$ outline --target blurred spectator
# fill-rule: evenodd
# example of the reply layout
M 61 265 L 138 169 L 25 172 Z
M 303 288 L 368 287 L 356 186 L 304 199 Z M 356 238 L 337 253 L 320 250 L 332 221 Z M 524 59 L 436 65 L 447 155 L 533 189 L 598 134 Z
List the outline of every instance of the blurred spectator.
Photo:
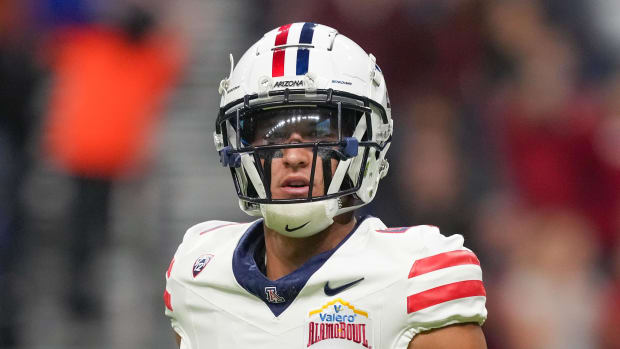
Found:
M 617 330 L 620 328 L 620 243 L 615 246 L 614 258 L 612 260 L 612 281 L 606 291 L 603 301 L 602 313 L 600 315 L 600 330 L 598 334 L 600 335 L 600 345 L 601 349 L 616 349 L 620 348 L 620 331 Z
M 609 209 L 609 229 L 616 233 L 613 235 L 620 238 L 620 75 L 616 74 L 605 87 L 603 91 L 604 111 L 603 117 L 595 131 L 594 148 L 596 153 L 608 175 L 609 179 L 607 183 L 610 194 L 614 200 Z
M 108 231 L 108 220 L 111 190 L 116 180 L 141 173 L 148 157 L 149 143 L 156 124 L 158 109 L 178 70 L 180 54 L 178 45 L 174 39 L 158 31 L 154 15 L 142 7 L 128 6 L 115 27 L 98 24 L 83 24 L 60 29 L 49 47 L 53 51 L 52 68 L 54 79 L 44 135 L 47 154 L 59 168 L 72 178 L 76 192 L 68 232 L 71 236 L 67 252 L 71 281 L 66 299 L 75 315 L 83 317 L 100 316 L 100 286 L 96 282 L 99 278 L 93 270 L 97 258 L 105 248 Z
M 617 238 L 612 229 L 613 212 L 617 197 L 611 185 L 609 174 L 594 147 L 597 126 L 603 114 L 602 106 L 593 93 L 580 87 L 577 69 L 579 58 L 569 39 L 557 31 L 534 19 L 536 15 L 529 15 L 527 25 L 511 27 L 516 32 L 501 36 L 501 42 L 512 49 L 516 64 L 516 75 L 498 94 L 490 113 L 489 118 L 503 161 L 500 165 L 503 170 L 504 179 L 527 204 L 536 207 L 573 207 L 595 224 L 595 232 L 602 247 L 609 246 Z M 501 18 L 495 18 L 495 24 L 501 27 L 510 27 Z M 505 28 L 498 31 L 509 31 Z
M 476 215 L 472 233 L 478 234 L 481 265 L 485 265 L 484 274 L 484 279 L 487 290 L 487 308 L 490 314 L 494 314 L 494 321 L 487 321 L 484 326 L 488 348 L 492 349 L 509 347 L 510 343 L 505 334 L 507 321 L 503 318 L 502 309 L 502 301 L 498 294 L 502 293 L 498 289 L 506 272 L 517 259 L 513 258 L 513 254 L 525 251 L 524 240 L 521 236 L 527 236 L 534 225 L 536 219 L 535 212 L 531 211 L 507 192 L 495 192 L 486 196 L 476 209 Z
M 606 61 L 607 65 L 616 70 L 618 69 L 620 56 L 620 22 L 617 20 L 620 15 L 620 3 L 615 0 L 589 0 L 584 2 L 587 6 L 587 11 L 584 11 L 588 14 L 594 34 L 591 41 L 591 46 L 597 47 L 602 54 L 602 59 Z M 610 74 L 609 69 L 606 72 Z
M 468 248 L 477 244 L 477 235 L 471 235 L 471 224 L 474 216 L 467 185 L 469 178 L 467 164 L 463 164 L 464 152 L 460 135 L 460 115 L 455 109 L 455 104 L 440 95 L 431 93 L 413 99 L 406 117 L 401 116 L 401 120 L 396 131 L 402 134 L 394 140 L 394 153 L 391 158 L 391 164 L 396 168 L 390 175 L 391 180 L 383 184 L 382 190 L 378 192 L 377 202 L 370 205 L 369 212 L 382 217 L 387 225 L 396 226 L 404 224 L 425 224 L 436 225 L 447 234 L 459 233 L 467 236 Z M 388 206 L 380 203 L 389 202 Z
M 603 286 L 601 276 L 596 270 L 597 250 L 596 244 L 591 239 L 592 227 L 574 211 L 561 209 L 531 212 L 533 219 L 523 221 L 530 225 L 521 231 L 512 247 L 510 257 L 510 267 L 503 273 L 501 282 L 496 290 L 500 306 L 496 314 L 506 330 L 506 342 L 504 347 L 513 349 L 558 348 L 595 348 L 598 343 L 597 337 L 598 315 L 600 311 L 600 294 Z
M 41 70 L 33 55 L 33 44 L 28 38 L 24 27 L 20 27 L 24 21 L 24 10 L 18 2 L 10 1 L 0 1 L 0 283 L 2 291 L 0 302 L 0 347 L 8 347 L 16 344 L 18 322 L 21 314 L 18 305 L 21 300 L 16 289 L 19 282 L 17 273 L 18 261 L 21 255 L 24 230 L 24 209 L 21 199 L 23 180 L 29 164 L 28 147 L 32 132 L 38 120 L 34 111 L 33 101 L 41 78 Z
M 614 216 L 612 220 L 612 228 L 616 232 L 616 236 L 620 236 L 620 77 L 616 76 L 611 81 L 605 92 L 606 110 L 604 118 L 598 129 L 595 147 L 614 180 L 608 189 L 615 193 L 616 197 Z M 611 282 L 603 299 L 604 303 L 603 311 L 600 317 L 601 321 L 600 339 L 602 349 L 616 349 L 620 348 L 620 304 L 620 241 L 616 240 L 610 265 Z

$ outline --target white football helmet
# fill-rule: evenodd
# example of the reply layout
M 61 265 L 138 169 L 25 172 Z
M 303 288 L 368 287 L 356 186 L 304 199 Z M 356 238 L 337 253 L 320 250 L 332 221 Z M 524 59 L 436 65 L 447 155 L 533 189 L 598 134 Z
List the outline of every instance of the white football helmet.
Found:
M 370 202 L 375 196 L 379 182 L 387 173 L 389 165 L 385 157 L 391 141 L 393 124 L 385 81 L 373 55 L 367 53 L 354 42 L 330 27 L 313 23 L 295 23 L 282 26 L 267 33 L 246 52 L 235 67 L 231 54 L 231 72 L 220 84 L 221 103 L 214 134 L 214 141 L 223 166 L 230 167 L 241 209 L 252 216 L 263 216 L 267 226 L 285 235 L 299 237 L 316 234 L 331 225 L 335 216 L 353 210 Z M 313 152 L 308 195 L 291 199 L 271 198 L 271 165 L 273 160 L 282 157 L 282 152 L 292 148 L 307 148 Z M 313 195 L 314 176 L 318 161 L 322 161 L 324 193 Z M 287 135 L 300 130 L 305 134 L 303 142 L 286 142 Z M 331 163 L 337 163 L 334 173 Z

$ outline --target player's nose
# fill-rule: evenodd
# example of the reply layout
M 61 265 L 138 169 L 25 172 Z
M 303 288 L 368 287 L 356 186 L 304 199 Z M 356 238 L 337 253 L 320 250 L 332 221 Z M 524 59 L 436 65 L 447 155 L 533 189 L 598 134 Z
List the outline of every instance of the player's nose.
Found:
M 295 168 L 302 168 L 308 166 L 312 160 L 312 148 L 303 147 L 305 148 L 289 148 L 283 150 L 283 161 L 285 166 Z M 290 144 L 303 142 L 301 135 L 297 133 L 293 133 L 289 138 L 286 143 Z

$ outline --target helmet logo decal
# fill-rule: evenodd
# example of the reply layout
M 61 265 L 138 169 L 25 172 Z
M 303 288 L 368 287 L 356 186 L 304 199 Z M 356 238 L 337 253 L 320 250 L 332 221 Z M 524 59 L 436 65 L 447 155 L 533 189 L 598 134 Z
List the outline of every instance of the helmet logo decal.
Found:
M 308 71 L 310 51 L 305 47 L 298 47 L 304 45 L 311 45 L 314 34 L 316 23 L 303 23 L 299 37 L 299 41 L 296 43 L 288 43 L 288 34 L 293 24 L 288 24 L 280 27 L 276 36 L 274 44 L 277 48 L 273 51 L 272 72 L 272 77 L 279 77 L 284 76 L 286 52 L 285 47 L 279 48 L 277 46 L 293 45 L 298 46 L 296 54 L 295 75 L 305 75 Z M 302 25 L 297 23 L 294 25 Z
M 337 84 L 341 84 L 350 86 L 351 84 L 352 86 L 352 82 L 339 80 L 332 80 L 332 83 Z
M 286 80 L 282 81 L 279 81 L 274 84 L 274 88 L 285 87 L 303 87 L 304 85 L 303 80 Z

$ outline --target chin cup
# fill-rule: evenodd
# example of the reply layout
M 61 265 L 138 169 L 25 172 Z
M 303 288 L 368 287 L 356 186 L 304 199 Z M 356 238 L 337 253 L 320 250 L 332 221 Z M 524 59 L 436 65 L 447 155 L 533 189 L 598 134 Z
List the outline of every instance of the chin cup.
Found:
M 330 226 L 337 211 L 339 206 L 338 199 L 330 199 L 321 201 L 289 204 L 260 204 L 261 212 L 267 227 L 274 230 L 283 235 L 296 238 L 307 237 L 318 233 Z

